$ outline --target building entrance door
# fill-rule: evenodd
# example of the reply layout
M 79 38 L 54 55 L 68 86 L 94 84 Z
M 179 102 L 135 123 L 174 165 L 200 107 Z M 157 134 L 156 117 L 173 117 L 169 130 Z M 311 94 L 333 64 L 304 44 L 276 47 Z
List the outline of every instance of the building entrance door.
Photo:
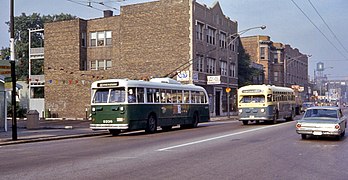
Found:
M 215 94 L 216 92 L 215 97 L 215 114 L 216 116 L 220 116 L 220 108 L 221 100 L 220 102 L 221 95 L 221 91 L 216 91 Z

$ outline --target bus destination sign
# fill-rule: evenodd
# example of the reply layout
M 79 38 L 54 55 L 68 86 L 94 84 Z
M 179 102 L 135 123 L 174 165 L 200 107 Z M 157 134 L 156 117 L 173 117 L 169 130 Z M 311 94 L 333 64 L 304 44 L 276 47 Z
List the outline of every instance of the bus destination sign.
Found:
M 119 86 L 119 83 L 117 82 L 113 82 L 111 83 L 98 83 L 98 87 L 112 87 Z

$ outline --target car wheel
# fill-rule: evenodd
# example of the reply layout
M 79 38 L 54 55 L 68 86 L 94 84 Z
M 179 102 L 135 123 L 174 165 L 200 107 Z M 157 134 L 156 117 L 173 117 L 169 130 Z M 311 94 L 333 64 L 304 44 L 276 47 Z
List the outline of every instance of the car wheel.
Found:
M 301 138 L 303 139 L 307 139 L 307 135 L 305 134 L 301 134 Z
M 156 115 L 150 114 L 147 121 L 147 127 L 145 131 L 147 133 L 155 133 L 157 129 L 157 120 L 155 116 Z
M 115 129 L 109 129 L 109 132 L 113 135 L 111 136 L 116 136 L 120 134 L 121 130 Z
M 248 121 L 242 121 L 243 125 L 248 125 Z

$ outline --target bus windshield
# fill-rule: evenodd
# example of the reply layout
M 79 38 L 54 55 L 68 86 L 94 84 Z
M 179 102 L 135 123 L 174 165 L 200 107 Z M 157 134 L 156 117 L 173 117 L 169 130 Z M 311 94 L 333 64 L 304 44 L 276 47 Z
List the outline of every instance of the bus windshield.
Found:
M 97 89 L 96 91 L 92 102 L 95 103 L 112 103 L 125 102 L 125 95 L 126 97 L 125 88 L 123 87 L 121 88 L 103 89 Z
M 240 103 L 264 103 L 265 101 L 265 96 L 263 95 L 250 95 L 248 96 L 243 96 L 241 100 L 240 99 Z

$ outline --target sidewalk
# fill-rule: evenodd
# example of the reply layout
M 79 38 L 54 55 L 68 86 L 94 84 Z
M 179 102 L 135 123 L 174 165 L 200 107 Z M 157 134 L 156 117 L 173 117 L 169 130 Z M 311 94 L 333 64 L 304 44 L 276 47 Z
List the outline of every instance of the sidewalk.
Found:
M 53 140 L 71 138 L 83 137 L 99 135 L 108 134 L 109 132 L 105 130 L 94 131 L 89 128 L 90 120 L 39 120 L 39 129 L 27 129 L 26 126 L 27 120 L 17 120 L 17 140 L 12 140 L 12 121 L 10 120 L 6 123 L 8 123 L 8 131 L 6 132 L 0 131 L 0 146 L 5 145 L 23 143 Z
M 13 122 L 9 119 L 7 123 L 8 127 L 8 131 L 6 132 L 0 131 L 0 146 L 13 144 L 34 142 L 54 140 L 72 138 L 84 137 L 109 134 L 108 130 L 102 130 L 94 131 L 89 128 L 90 122 L 89 120 L 68 120 L 56 119 L 52 120 L 39 120 L 39 129 L 27 129 L 26 127 L 27 120 L 17 120 L 17 140 L 12 140 L 12 131 L 11 127 Z M 226 115 L 226 117 L 212 117 L 210 121 L 238 120 L 238 116 L 230 116 L 229 119 Z

